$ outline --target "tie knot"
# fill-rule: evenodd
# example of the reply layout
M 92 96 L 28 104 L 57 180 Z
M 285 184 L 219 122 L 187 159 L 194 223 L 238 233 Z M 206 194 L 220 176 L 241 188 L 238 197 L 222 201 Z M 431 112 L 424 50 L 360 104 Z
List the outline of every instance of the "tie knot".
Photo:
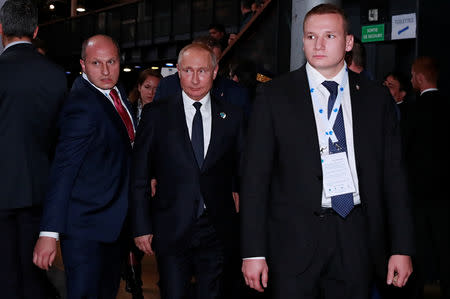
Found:
M 120 99 L 118 94 L 116 90 L 115 89 L 111 89 L 110 94 L 109 92 L 110 97 L 114 100 L 112 101 L 119 101 Z
M 337 91 L 338 85 L 335 81 L 325 81 L 321 83 L 323 84 L 321 85 L 325 86 L 330 93 L 330 94 L 335 95 L 337 95 Z
M 198 102 L 194 102 L 196 103 L 193 103 L 193 105 L 197 111 L 199 111 L 201 106 L 202 106 L 202 103 Z

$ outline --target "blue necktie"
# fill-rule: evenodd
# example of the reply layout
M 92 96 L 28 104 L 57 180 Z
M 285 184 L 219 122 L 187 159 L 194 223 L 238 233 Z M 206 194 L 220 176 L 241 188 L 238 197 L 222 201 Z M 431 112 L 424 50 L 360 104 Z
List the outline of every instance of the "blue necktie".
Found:
M 332 154 L 342 152 L 348 153 L 347 152 L 345 130 L 342 108 L 340 106 L 333 128 L 334 133 L 339 142 L 333 143 L 331 139 L 329 139 L 329 153 Z M 342 217 L 344 218 L 350 213 L 354 206 L 353 197 L 353 193 L 348 193 L 340 195 L 331 197 L 332 208 Z M 334 81 L 325 81 L 321 84 L 327 88 L 330 94 L 328 101 L 328 117 L 330 117 L 333 107 L 337 97 L 338 91 L 338 84 Z
M 202 105 L 200 102 L 196 102 L 192 105 L 197 109 L 193 119 L 192 128 L 191 141 L 197 163 L 200 169 L 202 167 L 204 159 L 204 143 L 203 126 L 202 117 L 200 109 Z M 201 194 L 200 196 L 197 211 L 197 217 L 201 216 L 204 210 L 204 202 Z

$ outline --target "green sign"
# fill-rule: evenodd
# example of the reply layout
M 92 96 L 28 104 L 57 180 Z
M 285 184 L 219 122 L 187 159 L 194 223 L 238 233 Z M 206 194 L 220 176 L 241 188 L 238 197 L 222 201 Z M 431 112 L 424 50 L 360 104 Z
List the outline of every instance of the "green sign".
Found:
M 384 41 L 385 37 L 384 29 L 384 24 L 378 24 L 376 25 L 363 26 L 362 29 L 362 42 L 369 42 Z

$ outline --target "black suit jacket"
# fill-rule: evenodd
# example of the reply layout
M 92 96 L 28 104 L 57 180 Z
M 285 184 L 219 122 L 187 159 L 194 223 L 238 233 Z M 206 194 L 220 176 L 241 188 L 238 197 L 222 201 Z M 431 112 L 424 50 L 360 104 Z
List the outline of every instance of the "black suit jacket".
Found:
M 153 233 L 153 246 L 158 254 L 171 254 L 185 248 L 192 226 L 196 220 L 196 215 L 200 194 L 203 196 L 210 219 L 216 229 L 219 238 L 228 246 L 235 246 L 236 242 L 230 242 L 237 234 L 237 216 L 232 195 L 233 179 L 237 178 L 243 140 L 243 114 L 239 108 L 211 97 L 212 121 L 211 138 L 206 157 L 200 170 L 195 158 L 187 128 L 182 97 L 179 93 L 174 96 L 145 105 L 136 135 L 132 167 L 130 213 L 134 237 Z M 150 178 L 157 178 L 156 196 L 150 200 Z
M 59 116 L 58 127 L 60 132 L 54 160 L 50 175 L 50 184 L 46 198 L 41 230 L 57 232 L 80 239 L 107 242 L 112 242 L 117 240 L 122 230 L 127 213 L 129 189 L 129 172 L 132 148 L 126 128 L 120 116 L 108 98 L 88 82 L 80 76 L 76 79 L 66 102 Z M 122 91 L 122 98 L 129 110 L 131 109 Z
M 450 164 L 448 156 L 445 151 L 446 145 L 445 145 L 448 116 L 450 105 L 449 100 L 442 95 L 440 91 L 429 91 L 418 97 L 416 101 L 412 102 L 409 107 L 406 123 L 406 146 L 405 150 L 407 159 L 409 180 L 415 200 L 421 202 L 433 200 L 449 200 L 448 193 L 445 192 L 446 178 Z
M 322 184 L 322 170 L 316 125 L 305 67 L 263 85 L 255 103 L 249 125 L 247 148 L 244 160 L 243 179 L 241 186 L 242 257 L 265 256 L 273 270 L 300 273 L 307 267 L 314 253 L 319 236 L 316 228 L 319 221 L 317 215 L 321 208 Z M 401 151 L 401 145 L 398 125 L 392 101 L 384 91 L 362 76 L 349 71 L 349 83 L 351 96 L 355 155 L 363 213 L 367 217 L 366 226 L 362 228 L 362 236 L 369 239 L 372 257 L 384 274 L 387 256 L 394 253 L 411 254 L 413 250 L 411 226 L 412 220 Z
M 35 206 L 41 204 L 44 197 L 48 176 L 50 163 L 53 154 L 56 137 L 56 122 L 57 114 L 64 99 L 67 88 L 66 78 L 63 70 L 38 53 L 31 44 L 17 44 L 6 49 L 0 56 L 0 154 L 1 160 L 0 168 L 0 209 L 11 209 Z

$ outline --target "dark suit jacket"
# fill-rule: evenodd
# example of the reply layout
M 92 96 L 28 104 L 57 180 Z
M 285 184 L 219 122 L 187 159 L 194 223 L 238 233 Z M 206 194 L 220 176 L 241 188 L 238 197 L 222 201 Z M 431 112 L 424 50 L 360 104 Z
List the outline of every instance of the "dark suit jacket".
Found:
M 250 104 L 249 91 L 232 80 L 218 76 L 217 76 L 214 82 L 211 92 L 213 96 L 217 99 L 223 100 L 239 107 L 243 110 L 246 116 L 248 116 L 250 112 Z M 178 72 L 161 79 L 158 85 L 154 99 L 156 101 L 176 94 L 182 92 Z
M 242 257 L 266 256 L 271 267 L 277 271 L 300 273 L 307 267 L 314 253 L 319 236 L 316 228 L 319 220 L 316 214 L 321 210 L 322 182 L 322 172 L 317 131 L 305 67 L 263 85 L 253 109 L 249 125 L 247 149 L 244 159 L 243 180 L 241 184 Z M 370 243 L 373 261 L 382 267 L 378 269 L 385 275 L 387 256 L 391 254 L 411 254 L 413 250 L 411 211 L 402 160 L 399 130 L 392 101 L 384 91 L 362 76 L 349 71 L 349 83 L 351 96 L 355 155 L 363 213 L 367 218 L 366 226 L 361 228 L 363 233 Z
M 20 44 L 9 47 L 0 56 L 0 155 L 2 159 L 0 167 L 0 209 L 13 209 L 40 205 L 43 201 L 50 164 L 53 155 L 56 136 L 56 130 L 55 126 L 58 112 L 63 102 L 67 89 L 66 77 L 62 69 L 37 52 L 31 44 Z
M 442 95 L 440 91 L 429 91 L 418 97 L 416 101 L 410 103 L 406 123 L 406 146 L 405 150 L 407 159 L 409 179 L 415 200 L 419 201 L 442 200 L 449 200 L 449 196 L 444 190 L 445 182 L 450 165 L 448 156 L 445 152 L 445 147 L 446 131 L 448 127 L 449 100 Z
M 115 241 L 120 233 L 127 213 L 129 185 L 129 168 L 132 149 L 126 128 L 114 106 L 104 95 L 85 80 L 79 77 L 75 82 L 60 115 L 58 125 L 60 134 L 56 150 L 55 159 L 51 169 L 49 188 L 46 198 L 41 230 L 58 232 L 68 236 L 82 239 L 109 242 Z
M 134 237 L 154 233 L 153 246 L 158 254 L 171 254 L 179 250 L 183 250 L 189 237 L 192 226 L 195 222 L 200 193 L 204 199 L 210 219 L 217 230 L 218 236 L 227 245 L 232 246 L 237 243 L 229 241 L 237 234 L 237 216 L 232 195 L 233 178 L 237 177 L 243 140 L 243 114 L 239 108 L 211 97 L 212 121 L 211 139 L 203 166 L 199 169 L 193 151 L 186 123 L 184 108 L 181 93 L 171 97 L 145 105 L 135 142 L 132 168 L 130 212 Z M 155 198 L 150 199 L 150 180 L 153 176 L 158 182 Z M 220 116 L 221 111 L 225 113 L 225 117 Z

